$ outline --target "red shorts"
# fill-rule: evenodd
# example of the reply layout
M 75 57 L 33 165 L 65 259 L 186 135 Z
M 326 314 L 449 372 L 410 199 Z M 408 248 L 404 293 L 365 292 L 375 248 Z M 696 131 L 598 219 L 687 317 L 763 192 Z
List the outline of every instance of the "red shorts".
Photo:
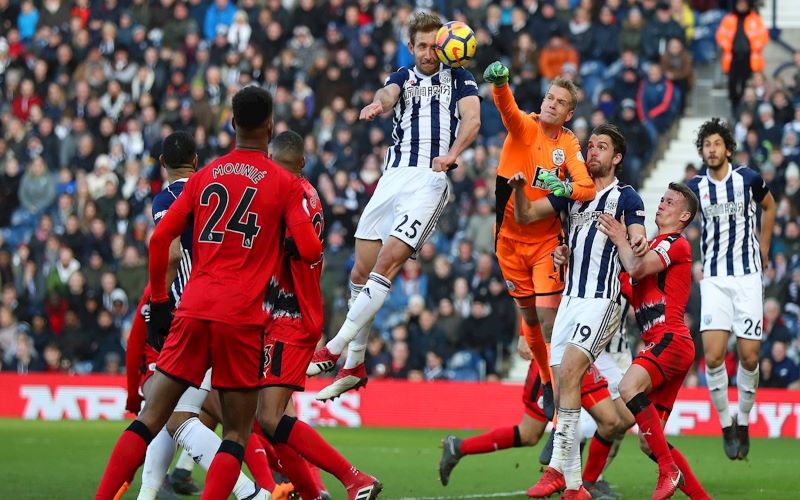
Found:
M 289 321 L 277 320 L 269 323 L 266 329 L 265 352 L 267 356 L 265 367 L 265 386 L 278 386 L 291 388 L 297 391 L 304 391 L 306 378 L 306 371 L 315 350 L 316 344 L 301 341 L 309 337 L 301 321 Z
M 646 338 L 647 343 L 643 350 L 634 358 L 633 363 L 639 365 L 647 371 L 651 379 L 652 389 L 647 397 L 654 404 L 661 418 L 665 420 L 671 411 L 680 388 L 693 362 L 695 350 L 693 339 L 667 332 Z
M 522 398 L 525 406 L 525 413 L 535 419 L 542 422 L 546 422 L 547 420 L 541 407 L 538 402 L 542 394 L 542 385 L 537 366 L 535 362 L 531 360 L 529 367 Z M 583 408 L 588 410 L 604 399 L 610 398 L 607 382 L 592 364 L 583 377 L 581 388 L 581 403 Z
M 266 362 L 263 327 L 252 325 L 235 325 L 183 316 L 174 319 L 168 336 L 158 358 L 157 369 L 166 375 L 195 387 L 199 388 L 209 367 L 213 368 L 211 382 L 212 388 L 224 390 L 243 390 L 263 387 Z

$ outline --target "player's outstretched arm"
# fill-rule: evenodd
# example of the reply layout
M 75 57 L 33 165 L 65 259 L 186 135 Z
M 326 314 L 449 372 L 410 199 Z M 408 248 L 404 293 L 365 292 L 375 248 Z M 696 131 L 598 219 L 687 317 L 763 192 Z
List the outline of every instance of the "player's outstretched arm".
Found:
M 556 213 L 555 209 L 547 198 L 541 198 L 534 201 L 529 200 L 525 193 L 525 188 L 527 181 L 523 172 L 517 172 L 508 180 L 508 184 L 514 191 L 514 211 L 515 221 L 520 224 L 527 224 L 552 216 Z
M 510 134 L 523 139 L 528 143 L 533 137 L 533 130 L 536 124 L 531 117 L 519 109 L 508 84 L 509 72 L 508 68 L 498 61 L 495 61 L 487 67 L 484 73 L 484 80 L 493 84 L 493 99 L 497 108 L 500 113 L 504 125 Z
M 578 139 L 574 135 L 570 134 L 571 140 L 566 152 L 566 173 L 571 181 L 572 191 L 569 198 L 578 201 L 588 201 L 594 199 L 596 192 L 596 188 L 593 181 L 590 176 L 583 157 Z
M 467 96 L 460 99 L 457 104 L 459 113 L 461 118 L 458 128 L 458 133 L 454 142 L 447 154 L 442 156 L 437 157 L 432 160 L 432 170 L 436 172 L 447 172 L 457 160 L 459 155 L 468 147 L 472 144 L 479 132 L 480 126 L 480 99 L 476 96 Z
M 388 84 L 376 92 L 373 102 L 366 106 L 361 110 L 359 119 L 369 121 L 392 109 L 399 99 L 401 88 L 396 84 Z
M 769 261 L 769 252 L 776 214 L 776 204 L 771 193 L 767 193 L 760 203 L 762 209 L 760 241 L 760 249 L 762 261 L 762 270 L 767 269 Z
M 610 215 L 606 214 L 601 214 L 596 225 L 600 231 L 608 237 L 617 248 L 620 260 L 622 264 L 630 276 L 635 280 L 639 280 L 649 275 L 663 271 L 665 267 L 664 263 L 655 251 L 649 250 L 642 256 L 637 256 L 630 244 L 628 238 L 628 231 L 625 225 Z

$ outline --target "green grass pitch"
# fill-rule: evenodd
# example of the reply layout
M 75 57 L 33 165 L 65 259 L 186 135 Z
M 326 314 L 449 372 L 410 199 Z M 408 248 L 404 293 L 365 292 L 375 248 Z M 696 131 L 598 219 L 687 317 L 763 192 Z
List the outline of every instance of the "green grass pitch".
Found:
M 448 487 L 441 487 L 436 474 L 440 456 L 439 441 L 447 432 L 436 430 L 373 429 L 349 429 L 331 428 L 322 430 L 323 435 L 357 466 L 381 478 L 385 485 L 382 499 L 526 498 L 524 492 L 540 475 L 537 459 L 541 444 L 533 448 L 507 450 L 490 454 L 465 457 L 455 469 Z M 14 420 L 0 420 L 0 472 L 0 499 L 90 499 L 115 440 L 125 426 L 125 422 L 34 422 Z M 682 437 L 670 439 L 687 457 L 698 476 L 715 499 L 800 499 L 800 441 L 788 439 L 754 439 L 751 445 L 750 459 L 746 462 L 731 462 L 724 457 L 719 438 Z M 606 477 L 628 499 L 649 499 L 656 481 L 656 466 L 639 452 L 636 436 L 629 435 Z M 328 475 L 325 480 L 335 500 L 346 498 L 338 482 Z M 135 499 L 139 484 L 138 479 L 126 495 L 125 499 Z M 196 467 L 195 477 L 202 482 L 204 474 Z M 456 431 L 458 436 L 467 436 L 473 433 Z

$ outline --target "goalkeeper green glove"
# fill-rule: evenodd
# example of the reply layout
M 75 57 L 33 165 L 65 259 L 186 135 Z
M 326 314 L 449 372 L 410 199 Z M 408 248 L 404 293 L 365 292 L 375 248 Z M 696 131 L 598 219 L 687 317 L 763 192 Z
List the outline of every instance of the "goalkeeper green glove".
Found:
M 571 197 L 573 190 L 572 183 L 567 180 L 562 181 L 558 176 L 548 171 L 544 171 L 539 174 L 538 179 L 546 184 L 547 186 L 555 196 L 564 197 Z
M 495 61 L 488 66 L 484 72 L 484 80 L 496 86 L 501 86 L 507 84 L 509 77 L 509 69 L 500 62 L 499 61 Z

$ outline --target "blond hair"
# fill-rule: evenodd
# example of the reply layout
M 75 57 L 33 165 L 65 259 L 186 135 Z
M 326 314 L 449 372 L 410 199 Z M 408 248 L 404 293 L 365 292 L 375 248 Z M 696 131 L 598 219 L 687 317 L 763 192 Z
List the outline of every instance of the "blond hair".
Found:
M 572 111 L 576 108 L 578 99 L 577 91 L 578 89 L 575 83 L 568 79 L 559 76 L 553 80 L 552 79 L 551 86 L 561 87 L 565 89 L 569 92 L 571 100 L 570 107 L 570 111 Z

